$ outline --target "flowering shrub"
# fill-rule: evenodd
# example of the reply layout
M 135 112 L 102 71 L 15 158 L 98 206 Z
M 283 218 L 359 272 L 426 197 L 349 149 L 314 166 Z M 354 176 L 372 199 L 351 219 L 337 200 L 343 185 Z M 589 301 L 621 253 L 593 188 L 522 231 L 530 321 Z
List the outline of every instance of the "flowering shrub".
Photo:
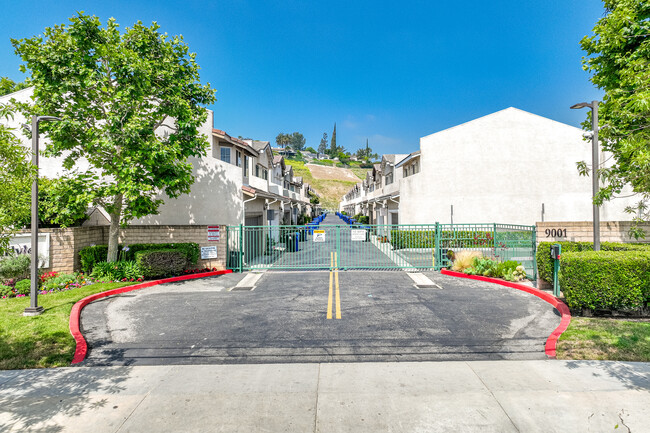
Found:
M 15 293 L 12 287 L 3 285 L 0 285 L 0 298 L 5 298 L 14 297 Z
M 45 283 L 46 281 L 59 275 L 59 273 L 55 271 L 51 271 L 53 272 L 47 272 L 43 273 L 39 276 L 40 282 L 41 285 Z
M 479 275 L 488 277 L 501 278 L 513 282 L 523 280 L 526 276 L 525 268 L 517 262 L 512 260 L 501 262 L 499 262 L 495 259 L 483 257 L 474 257 L 472 266 L 463 270 L 464 273 L 471 275 Z
M 83 275 L 84 274 L 62 274 L 51 278 L 44 282 L 41 287 L 41 293 L 48 293 L 56 291 L 68 290 L 72 288 L 80 287 L 88 283 Z
M 94 266 L 91 276 L 99 281 L 105 282 L 118 281 L 141 281 L 143 277 L 140 266 L 134 261 L 121 261 L 119 262 L 97 262 Z

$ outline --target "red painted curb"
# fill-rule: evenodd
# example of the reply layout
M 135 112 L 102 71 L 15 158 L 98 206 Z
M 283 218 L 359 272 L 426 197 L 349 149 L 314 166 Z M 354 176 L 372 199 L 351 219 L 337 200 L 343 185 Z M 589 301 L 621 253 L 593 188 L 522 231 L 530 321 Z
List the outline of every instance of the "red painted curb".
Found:
M 548 338 L 545 345 L 545 354 L 550 358 L 555 358 L 557 342 L 562 333 L 566 330 L 571 320 L 571 315 L 568 307 L 564 302 L 552 295 L 529 286 L 503 280 L 487 277 L 474 275 L 470 275 L 458 272 L 442 269 L 441 273 L 445 275 L 493 283 L 501 285 L 519 290 L 524 291 L 540 298 L 554 306 L 561 313 L 561 321 L 559 325 L 551 334 Z
M 165 283 L 175 282 L 225 274 L 232 273 L 232 270 L 224 270 L 193 274 L 152 281 L 111 290 L 91 295 L 76 302 L 71 311 L 69 322 L 69 330 L 76 342 L 76 348 L 72 364 L 80 363 L 85 359 L 87 352 L 87 344 L 80 330 L 80 315 L 83 308 L 90 303 L 98 299 L 149 287 Z

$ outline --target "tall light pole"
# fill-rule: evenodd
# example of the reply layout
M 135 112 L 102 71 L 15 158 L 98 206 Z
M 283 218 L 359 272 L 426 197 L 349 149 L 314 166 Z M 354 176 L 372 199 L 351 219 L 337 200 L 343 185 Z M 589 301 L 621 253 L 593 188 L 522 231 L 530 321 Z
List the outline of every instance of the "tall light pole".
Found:
M 32 184 L 31 195 L 31 264 L 30 262 L 31 273 L 30 306 L 25 309 L 23 315 L 26 316 L 34 316 L 42 314 L 44 310 L 42 306 L 38 306 L 37 298 L 38 292 L 38 196 L 38 178 L 39 144 L 39 131 L 38 126 L 41 121 L 61 121 L 61 118 L 50 116 L 32 116 L 32 123 L 31 127 L 32 139 L 32 163 L 36 168 L 36 173 L 35 178 Z
M 598 170 L 599 162 L 598 123 L 598 108 L 599 102 L 595 100 L 590 103 L 584 102 L 576 104 L 570 107 L 572 109 L 579 109 L 587 107 L 591 108 L 592 116 L 592 129 L 593 133 L 592 138 L 592 184 L 593 196 L 595 199 L 599 189 Z M 592 203 L 593 205 L 593 247 L 594 251 L 600 251 L 600 222 L 599 209 L 598 205 Z

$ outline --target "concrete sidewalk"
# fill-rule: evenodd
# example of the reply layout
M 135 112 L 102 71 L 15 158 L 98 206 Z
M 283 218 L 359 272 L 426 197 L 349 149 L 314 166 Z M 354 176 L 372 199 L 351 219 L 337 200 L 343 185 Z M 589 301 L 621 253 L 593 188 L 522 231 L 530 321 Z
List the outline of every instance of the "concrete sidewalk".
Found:
M 547 361 L 511 361 L 291 364 L 223 365 L 116 367 L 90 367 L 0 372 L 0 432 L 213 432 L 218 431 L 267 432 L 451 432 L 650 432 L 650 364 L 588 361 Z

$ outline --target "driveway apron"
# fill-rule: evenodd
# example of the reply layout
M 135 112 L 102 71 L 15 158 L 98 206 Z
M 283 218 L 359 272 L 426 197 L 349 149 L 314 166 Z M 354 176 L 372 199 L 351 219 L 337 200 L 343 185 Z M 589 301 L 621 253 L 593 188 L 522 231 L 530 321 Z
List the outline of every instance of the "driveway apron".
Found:
M 544 342 L 560 321 L 559 312 L 539 298 L 517 290 L 483 282 L 456 279 L 431 272 L 429 276 L 438 287 L 430 289 L 416 289 L 406 273 L 401 271 L 379 272 L 338 272 L 339 289 L 337 298 L 335 273 L 325 272 L 266 272 L 252 291 L 230 291 L 244 275 L 236 274 L 157 286 L 94 302 L 84 309 L 81 320 L 82 328 L 90 347 L 89 357 L 82 365 L 141 365 L 227 363 L 394 361 L 518 359 L 544 359 Z M 328 320 L 328 304 L 334 312 Z

